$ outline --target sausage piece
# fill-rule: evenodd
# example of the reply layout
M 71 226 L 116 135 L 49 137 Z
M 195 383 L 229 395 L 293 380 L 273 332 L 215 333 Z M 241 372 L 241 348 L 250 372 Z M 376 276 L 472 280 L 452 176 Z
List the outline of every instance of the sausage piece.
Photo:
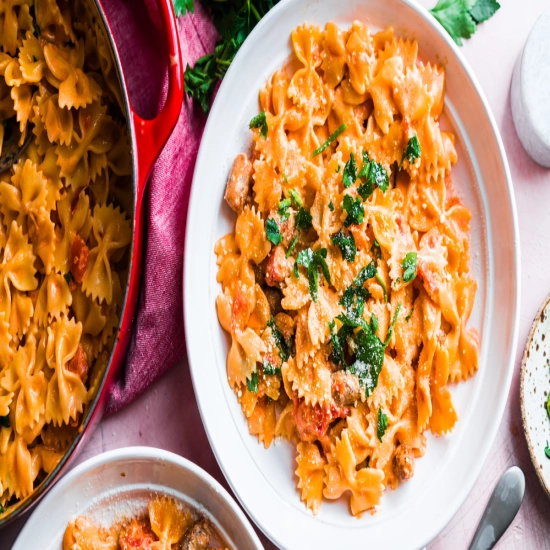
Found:
M 81 283 L 88 264 L 89 254 L 89 250 L 84 241 L 79 235 L 76 235 L 71 245 L 70 252 L 70 270 L 76 282 Z
M 268 257 L 265 266 L 265 281 L 268 286 L 277 286 L 289 276 L 292 270 L 293 262 L 289 257 L 287 260 L 285 251 L 282 246 L 278 246 L 273 248 Z
M 156 536 L 150 528 L 147 521 L 142 519 L 138 520 L 134 519 L 121 532 L 119 540 L 119 545 L 122 550 L 134 550 L 138 549 L 143 550 L 153 550 L 156 546 L 154 543 L 158 540 Z
M 201 519 L 190 528 L 187 531 L 182 542 L 182 550 L 206 550 L 210 542 L 211 532 L 209 522 L 205 519 Z
M 225 199 L 229 206 L 237 213 L 241 213 L 245 205 L 252 181 L 253 166 L 246 154 L 240 153 L 235 158 L 226 186 Z
M 265 287 L 263 291 L 266 297 L 270 307 L 271 315 L 273 317 L 279 313 L 283 311 L 281 303 L 283 297 L 282 293 L 279 289 L 275 288 Z
M 337 406 L 347 406 L 352 405 L 361 399 L 361 389 L 358 378 L 354 375 L 343 371 L 339 371 L 332 373 L 332 396 Z
M 414 473 L 414 453 L 411 447 L 404 445 L 399 445 L 395 452 L 392 465 L 393 471 L 397 478 L 401 481 L 406 481 L 413 477 Z
M 85 383 L 87 379 L 88 375 L 88 365 L 86 355 L 81 344 L 79 344 L 76 352 L 72 359 L 70 359 L 66 366 L 67 370 L 76 374 L 80 377 L 83 383 Z
M 344 407 L 340 408 L 330 404 L 320 404 L 312 405 L 306 404 L 303 398 L 294 401 L 293 415 L 297 432 L 303 441 L 312 442 L 325 436 L 329 426 L 336 418 L 344 418 L 350 414 L 350 409 Z

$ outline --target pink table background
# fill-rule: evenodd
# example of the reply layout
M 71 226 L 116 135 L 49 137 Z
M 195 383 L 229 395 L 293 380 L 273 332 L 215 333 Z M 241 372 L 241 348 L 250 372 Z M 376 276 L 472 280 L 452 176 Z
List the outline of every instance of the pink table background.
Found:
M 513 69 L 530 29 L 540 14 L 550 6 L 547 0 L 500 0 L 502 8 L 490 22 L 482 27 L 463 49 L 487 96 L 503 138 L 513 176 L 520 226 L 522 253 L 522 297 L 519 342 L 515 373 L 508 403 L 497 437 L 485 468 L 472 492 L 456 516 L 429 548 L 435 550 L 465 549 L 470 541 L 484 507 L 499 476 L 512 464 L 519 465 L 525 472 L 527 481 L 526 496 L 519 514 L 499 545 L 499 549 L 533 549 L 550 548 L 550 503 L 543 492 L 532 468 L 522 430 L 519 406 L 519 363 L 529 328 L 539 305 L 550 290 L 550 171 L 542 169 L 529 158 L 522 148 L 514 129 L 510 108 L 510 83 Z M 75 464 L 108 450 L 131 445 L 143 445 L 159 447 L 182 455 L 206 469 L 227 487 L 207 440 L 197 408 L 187 364 L 184 360 L 172 369 L 131 405 L 104 420 Z M 0 532 L 0 550 L 8 550 L 25 522 L 24 518 Z M 432 7 L 436 0 L 419 0 L 425 7 Z M 264 539 L 267 549 L 273 547 Z

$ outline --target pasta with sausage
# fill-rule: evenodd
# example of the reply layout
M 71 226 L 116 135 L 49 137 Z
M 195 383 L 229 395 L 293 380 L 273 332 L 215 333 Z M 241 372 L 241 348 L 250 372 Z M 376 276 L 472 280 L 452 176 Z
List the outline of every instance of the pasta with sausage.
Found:
M 468 379 L 478 368 L 479 341 L 475 330 L 467 326 L 478 286 L 469 271 L 469 230 L 471 215 L 454 190 L 450 170 L 457 160 L 453 134 L 439 128 L 444 105 L 445 71 L 441 66 L 419 61 L 417 41 L 396 36 L 391 28 L 374 34 L 358 20 L 346 31 L 329 22 L 324 29 L 305 24 L 292 31 L 293 56 L 271 78 L 259 93 L 260 113 L 251 122 L 253 144 L 251 157 L 241 154 L 235 159 L 226 189 L 226 200 L 237 215 L 235 230 L 217 242 L 218 281 L 222 288 L 216 303 L 220 324 L 231 336 L 226 373 L 253 435 L 267 447 L 279 436 L 296 445 L 296 477 L 302 500 L 315 515 L 324 499 L 349 498 L 351 513 L 357 516 L 378 506 L 386 487 L 395 488 L 413 476 L 415 460 L 425 454 L 427 430 L 440 437 L 452 430 L 458 418 L 447 384 Z

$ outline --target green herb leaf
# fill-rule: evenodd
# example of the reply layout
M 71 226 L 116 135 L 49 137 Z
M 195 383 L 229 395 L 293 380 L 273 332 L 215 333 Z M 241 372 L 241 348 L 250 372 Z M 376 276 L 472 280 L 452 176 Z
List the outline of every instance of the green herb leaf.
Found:
M 369 160 L 368 154 L 363 153 L 363 165 L 358 175 L 362 182 L 358 189 L 360 195 L 365 200 L 372 194 L 376 186 L 380 188 L 384 193 L 387 191 L 389 184 L 389 177 L 385 168 L 380 164 L 373 160 Z
M 477 0 L 477 1 L 469 13 L 476 23 L 479 24 L 487 20 L 495 14 L 497 10 L 501 7 L 499 3 L 495 0 Z
M 421 149 L 419 141 L 416 134 L 409 139 L 401 161 L 400 168 L 401 168 L 405 159 L 409 161 L 412 166 L 421 155 Z
M 267 239 L 275 245 L 279 245 L 282 240 L 282 236 L 280 232 L 279 227 L 275 219 L 271 218 L 268 218 L 265 225 Z
M 292 341 L 287 341 L 284 337 L 282 332 L 277 325 L 273 317 L 271 317 L 267 323 L 267 326 L 272 330 L 272 336 L 279 351 L 279 355 L 282 361 L 282 362 L 286 362 L 292 353 L 293 344 Z
M 221 2 L 216 0 L 201 0 L 202 4 L 209 12 L 220 37 L 214 52 L 200 58 L 195 64 L 193 68 L 187 66 L 184 79 L 186 93 L 200 105 L 206 114 L 208 111 L 211 97 L 218 81 L 224 77 L 236 54 L 246 38 L 260 20 L 279 0 L 234 0 Z M 183 0 L 183 6 L 191 5 L 191 0 Z
M 289 209 L 291 204 L 291 200 L 290 198 L 286 198 L 279 202 L 278 207 L 278 212 L 280 219 L 281 223 L 287 220 L 290 216 L 290 214 Z
M 339 173 L 341 169 L 341 167 L 342 166 L 338 165 L 335 171 L 337 173 Z
M 268 134 L 268 126 L 265 111 L 263 111 L 257 115 L 251 120 L 249 124 L 249 128 L 252 129 L 260 128 L 260 134 L 262 138 L 266 138 Z
M 377 281 L 382 288 L 383 289 L 384 301 L 386 304 L 388 300 L 387 289 L 385 282 L 381 275 L 377 272 L 375 276 Z
M 548 441 L 546 441 L 546 447 L 544 448 L 544 452 L 546 456 L 546 457 L 550 459 L 550 447 L 548 443 Z
M 405 318 L 406 321 L 409 322 L 414 312 L 414 304 L 409 313 Z M 549 415 L 550 417 L 550 412 Z
M 10 428 L 11 425 L 10 422 L 9 414 L 5 416 L 0 416 L 0 425 L 1 427 Z
M 295 275 L 297 272 L 297 266 L 300 265 L 307 269 L 307 273 L 309 285 L 309 290 L 313 301 L 317 302 L 318 292 L 319 270 L 320 268 L 325 278 L 329 284 L 331 283 L 330 274 L 326 261 L 327 249 L 322 248 L 314 252 L 309 248 L 300 252 L 294 266 Z
M 346 194 L 344 197 L 342 207 L 347 212 L 347 216 L 344 222 L 344 226 L 348 227 L 353 224 L 360 225 L 364 220 L 364 208 L 361 200 L 358 196 L 354 200 L 351 196 Z
M 69 270 L 64 276 L 65 280 L 69 285 L 73 278 L 73 277 L 72 273 Z
M 406 255 L 402 263 L 403 273 L 403 280 L 406 284 L 411 281 L 416 277 L 417 263 L 417 252 L 410 252 L 406 254 Z
M 381 443 L 386 430 L 388 426 L 388 420 L 387 415 L 383 412 L 381 408 L 379 408 L 378 411 L 377 434 L 378 439 Z
M 349 188 L 356 181 L 357 177 L 357 168 L 354 155 L 353 153 L 350 153 L 350 157 L 348 161 L 345 165 L 343 173 L 343 183 L 345 188 Z
M 268 376 L 278 375 L 281 371 L 281 369 L 279 368 L 274 366 L 274 365 L 267 361 L 263 361 L 262 366 L 263 373 Z
M 371 248 L 371 254 L 372 252 L 374 258 L 377 259 L 381 259 L 382 257 L 382 253 L 381 248 L 379 242 L 375 239 L 373 244 Z
M 343 325 L 337 333 L 336 330 L 336 325 L 333 320 L 329 325 L 331 337 L 332 348 L 331 359 L 334 364 L 341 365 L 345 368 L 347 368 L 344 351 L 344 346 L 347 338 L 353 334 L 353 328 L 346 325 Z
M 398 316 L 402 306 L 401 302 L 396 309 L 395 313 L 387 333 L 386 340 L 384 344 L 386 348 L 389 344 L 393 335 Z
M 331 237 L 331 239 L 334 245 L 339 247 L 341 251 L 343 259 L 349 262 L 354 262 L 357 250 L 355 241 L 354 237 L 352 233 L 348 233 L 347 237 L 341 229 L 339 232 Z
M 289 258 L 291 255 L 298 241 L 299 237 L 298 233 L 294 238 L 290 245 L 286 254 L 285 253 L 285 258 Z
M 258 379 L 258 373 L 259 372 L 255 371 L 251 374 L 251 378 L 247 380 L 247 390 L 253 393 L 258 393 L 259 386 Z
M 312 157 L 314 157 L 324 152 L 347 128 L 347 124 L 343 123 L 336 131 L 332 133 L 326 141 L 317 149 L 313 152 Z
M 291 198 L 296 207 L 301 207 L 302 205 L 302 201 L 300 196 L 298 192 L 294 189 L 290 189 L 289 192 Z
M 194 0 L 174 0 L 174 7 L 176 16 L 185 15 L 186 11 L 191 12 L 189 13 L 194 13 Z
M 437 4 L 430 12 L 445 29 L 458 46 L 462 46 L 462 38 L 467 39 L 471 37 L 475 32 L 476 28 L 476 24 L 469 12 L 468 5 L 468 0 L 439 0 Z
M 330 211 L 333 212 L 335 208 L 333 203 L 332 200 L 330 201 L 328 206 Z
M 302 207 L 300 207 L 295 217 L 295 225 L 298 230 L 307 230 L 311 229 L 312 225 L 312 217 L 310 213 Z

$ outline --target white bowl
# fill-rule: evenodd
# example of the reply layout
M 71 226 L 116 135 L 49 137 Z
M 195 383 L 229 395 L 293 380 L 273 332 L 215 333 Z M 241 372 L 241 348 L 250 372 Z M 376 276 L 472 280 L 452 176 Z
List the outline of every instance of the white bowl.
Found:
M 101 454 L 82 463 L 66 475 L 42 500 L 30 517 L 11 550 L 26 550 L 39 547 L 43 550 L 61 550 L 64 532 L 70 520 L 84 514 L 106 526 L 132 514 L 142 512 L 152 494 L 163 493 L 186 502 L 199 509 L 213 521 L 232 548 L 247 550 L 263 549 L 259 539 L 242 511 L 225 489 L 211 476 L 193 463 L 173 453 L 151 447 L 127 447 Z
M 186 235 L 184 286 L 184 309 L 188 355 L 195 392 L 206 431 L 221 468 L 244 508 L 268 537 L 282 548 L 344 548 L 362 542 L 373 548 L 420 548 L 437 536 L 465 500 L 484 465 L 501 420 L 510 387 L 517 344 L 520 276 L 518 224 L 510 174 L 501 139 L 484 95 L 465 59 L 446 33 L 425 9 L 410 0 L 286 0 L 278 4 L 258 25 L 239 52 L 222 83 L 205 128 L 195 170 Z M 249 120 L 259 112 L 258 91 L 290 54 L 290 32 L 305 21 L 323 26 L 331 20 L 346 28 L 356 18 L 377 29 L 392 25 L 396 31 L 418 39 L 421 58 L 444 63 L 447 73 L 447 94 L 443 125 L 454 128 L 460 160 L 453 171 L 455 185 L 472 213 L 472 273 L 480 284 L 470 324 L 478 328 L 481 338 L 480 370 L 473 379 L 451 389 L 460 420 L 451 435 L 441 438 L 429 437 L 426 456 L 417 461 L 415 477 L 395 491 L 387 490 L 378 512 L 358 519 L 351 517 L 347 498 L 323 503 L 319 516 L 313 516 L 301 501 L 296 485 L 294 452 L 287 442 L 279 442 L 266 451 L 248 431 L 246 421 L 227 381 L 226 364 L 229 339 L 218 323 L 214 301 L 221 288 L 216 281 L 217 266 L 213 250 L 216 240 L 234 228 L 235 216 L 223 202 L 225 183 L 235 154 L 250 149 Z

